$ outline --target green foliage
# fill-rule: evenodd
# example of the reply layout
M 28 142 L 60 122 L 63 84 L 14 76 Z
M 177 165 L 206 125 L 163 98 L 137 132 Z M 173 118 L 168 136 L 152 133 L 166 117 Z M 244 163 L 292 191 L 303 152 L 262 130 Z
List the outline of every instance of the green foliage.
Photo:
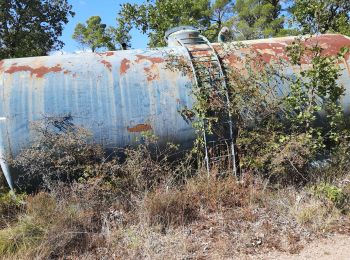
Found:
M 43 235 L 43 231 L 40 226 L 36 225 L 36 223 L 33 223 L 32 219 L 28 218 L 23 218 L 13 227 L 6 228 L 0 231 L 0 252 L 3 256 L 7 255 L 11 253 L 15 253 L 19 251 L 23 251 L 27 250 L 33 246 L 42 239 Z
M 107 28 L 107 33 L 109 36 L 111 40 L 112 46 L 116 49 L 126 49 L 131 47 L 131 42 L 130 44 L 131 36 L 129 33 L 132 28 L 132 26 L 124 20 L 119 17 L 117 19 L 117 26 L 116 28 L 111 26 Z
M 332 202 L 337 207 L 341 209 L 343 209 L 349 202 L 349 195 L 345 193 L 342 189 L 334 185 L 327 183 L 321 183 L 319 184 L 311 187 L 311 190 L 314 195 L 319 198 L 324 198 Z
M 88 47 L 94 52 L 100 48 L 106 48 L 109 50 L 115 50 L 115 46 L 112 41 L 111 33 L 116 34 L 113 28 L 106 29 L 106 25 L 101 23 L 101 18 L 98 16 L 92 16 L 86 21 L 86 25 L 84 24 L 78 23 L 75 28 L 72 38 L 76 40 L 80 44 L 84 47 Z
M 338 57 L 329 57 L 322 54 L 322 49 L 316 45 L 310 48 L 305 48 L 300 42 L 296 42 L 287 48 L 287 52 L 291 59 L 292 63 L 290 66 L 298 66 L 299 73 L 295 73 L 288 83 L 289 93 L 285 97 L 281 103 L 283 111 L 283 125 L 276 144 L 279 148 L 277 153 L 272 161 L 273 169 L 271 169 L 272 173 L 278 169 L 277 165 L 284 165 L 286 162 L 290 169 L 283 167 L 280 172 L 292 172 L 296 173 L 302 177 L 304 181 L 308 179 L 307 173 L 310 162 L 316 158 L 316 156 L 323 155 L 331 152 L 338 147 L 340 137 L 345 131 L 343 111 L 339 101 L 344 94 L 345 88 L 337 82 L 341 72 L 338 63 L 344 53 Z M 311 59 L 311 64 L 306 68 L 301 66 L 301 59 Z M 320 116 L 323 116 L 322 125 L 319 124 Z
M 300 43 L 294 42 L 287 50 L 293 64 L 299 67 L 300 74 L 296 74 L 296 79 L 294 79 L 291 85 L 291 91 L 286 100 L 286 106 L 287 116 L 294 131 L 303 131 L 314 137 L 315 140 L 323 139 L 322 144 L 316 144 L 320 149 L 324 148 L 327 141 L 334 142 L 338 145 L 339 136 L 344 128 L 344 119 L 341 105 L 339 103 L 340 98 L 344 95 L 345 91 L 344 87 L 337 82 L 341 74 L 341 70 L 337 63 L 346 54 L 347 50 L 342 50 L 338 57 L 329 57 L 322 54 L 322 48 L 316 45 L 308 49 L 301 49 L 295 45 L 301 46 Z M 307 55 L 311 55 L 312 61 L 309 68 L 305 70 L 300 64 L 302 59 Z M 317 117 L 321 112 L 326 118 L 323 123 L 322 129 L 316 125 Z
M 216 41 L 216 37 L 223 26 L 227 26 L 233 29 L 231 35 L 238 39 L 248 39 L 269 37 L 281 35 L 285 35 L 289 33 L 296 33 L 284 28 L 285 18 L 281 13 L 281 1 L 271 1 L 241 0 L 234 3 L 229 0 L 217 0 L 213 2 L 205 0 L 199 1 L 177 1 L 176 3 L 172 1 L 148 1 L 142 5 L 134 4 L 126 4 L 122 5 L 122 9 L 119 13 L 118 21 L 122 20 L 124 23 L 137 28 L 143 33 L 147 33 L 150 39 L 149 45 L 152 47 L 166 45 L 163 38 L 166 30 L 179 25 L 189 25 L 196 26 L 202 29 L 204 35 L 212 41 Z
M 233 14 L 233 7 L 234 5 L 232 0 L 216 0 L 211 3 L 210 16 L 210 25 L 203 30 L 203 35 L 207 37 L 210 41 L 217 41 L 217 37 L 222 27 L 226 26 L 230 26 L 230 25 L 229 21 Z M 226 37 L 225 41 L 229 41 L 232 37 L 229 34 L 228 37 Z
M 209 19 L 210 1 L 206 0 L 185 0 L 175 1 L 167 0 L 163 1 L 155 0 L 151 0 L 141 4 L 134 4 L 126 3 L 121 6 L 121 10 L 118 15 L 118 20 L 123 22 L 123 24 L 119 24 L 119 28 L 125 26 L 126 23 L 138 29 L 143 33 L 147 33 L 149 37 L 149 46 L 153 47 L 158 46 L 164 46 L 165 44 L 164 37 L 165 31 L 173 27 L 181 25 L 190 25 L 202 27 L 203 25 L 205 27 L 209 25 Z
M 33 123 L 32 129 L 35 137 L 32 141 L 31 145 L 28 149 L 24 150 L 14 159 L 10 161 L 11 165 L 22 171 L 27 180 L 23 181 L 20 177 L 18 184 L 22 188 L 30 189 L 32 185 L 37 188 L 40 184 L 44 184 L 46 188 L 53 189 L 56 184 L 60 182 L 72 183 L 82 177 L 88 167 L 93 168 L 102 161 L 104 160 L 104 153 L 102 147 L 91 144 L 91 134 L 85 130 L 74 126 L 71 121 L 71 117 L 56 117 L 43 119 Z
M 19 214 L 23 207 L 24 199 L 25 201 L 26 195 L 24 194 L 18 194 L 15 196 L 13 192 L 6 192 L 8 193 L 0 194 L 0 229 L 4 227 L 17 219 L 17 215 Z
M 86 233 L 87 223 L 86 219 L 88 214 L 83 215 L 79 215 L 79 209 L 72 207 L 68 208 L 63 200 L 61 204 L 51 195 L 45 192 L 41 192 L 26 199 L 26 209 L 15 223 L 0 230 L 0 253 L 2 257 L 11 258 L 10 255 L 17 254 L 21 256 L 20 259 L 28 259 L 41 258 L 50 259 L 55 258 L 56 254 L 63 251 L 70 250 L 70 246 L 74 243 L 79 243 L 80 247 L 84 247 L 84 238 L 82 234 Z
M 262 1 L 258 0 L 237 0 L 235 4 L 233 9 L 235 14 L 231 19 L 231 26 L 234 28 L 235 38 L 240 39 L 252 39 L 265 38 L 295 34 L 295 30 L 289 30 L 285 28 L 286 24 L 285 25 L 286 19 L 282 12 L 282 2 L 284 1 L 278 0 L 271 1 L 265 0 Z
M 239 63 L 245 65 L 234 67 L 226 67 L 228 91 L 230 100 L 229 108 L 235 124 L 236 138 L 235 136 L 241 171 L 257 173 L 268 175 L 281 182 L 288 181 L 307 182 L 310 177 L 309 171 L 311 166 L 311 162 L 321 156 L 325 156 L 336 153 L 346 131 L 344 113 L 339 101 L 344 94 L 345 88 L 337 82 L 341 74 L 341 69 L 338 65 L 348 50 L 343 48 L 337 57 L 330 57 L 323 54 L 323 50 L 317 44 L 306 48 L 304 43 L 297 39 L 287 49 L 289 60 L 282 60 L 267 64 L 255 50 L 241 44 L 235 44 L 223 46 L 224 52 L 233 53 L 237 48 L 245 54 L 237 58 Z M 210 130 L 217 123 L 222 114 L 226 113 L 221 95 L 214 95 L 212 89 L 219 91 L 226 91 L 219 88 L 221 84 L 213 85 L 199 82 L 199 86 L 192 89 L 196 101 L 191 111 L 186 107 L 182 114 L 191 115 L 187 120 L 191 122 L 199 134 L 195 145 L 198 153 L 204 145 L 202 138 L 203 122 L 207 124 Z M 293 74 L 285 74 L 286 68 L 293 68 Z M 305 60 L 311 61 L 306 67 Z
M 291 10 L 296 20 L 300 25 L 304 33 L 310 33 L 312 34 L 317 33 L 336 32 L 347 35 L 350 35 L 350 2 L 342 0 L 295 0 L 295 4 Z
M 71 11 L 72 7 L 67 0 L 58 0 L 54 1 L 48 0 L 36 0 L 32 1 L 22 0 L 0 0 L 0 59 L 9 58 L 37 56 L 46 55 L 51 51 L 60 49 L 65 44 L 59 38 L 62 34 L 64 24 L 67 24 L 70 16 L 74 16 L 74 12 Z
M 216 37 L 223 26 L 227 26 L 230 30 L 228 40 L 232 39 L 239 40 L 265 38 L 300 34 L 300 27 L 303 33 L 330 32 L 338 32 L 344 34 L 349 35 L 350 31 L 349 14 L 350 6 L 347 1 L 339 1 L 329 0 L 325 1 L 317 0 L 308 1 L 302 0 L 291 0 L 287 1 L 279 0 L 239 0 L 235 1 L 227 0 L 206 1 L 208 0 L 194 1 L 168 1 L 149 0 L 141 4 L 123 4 L 121 10 L 118 14 L 117 23 L 119 24 L 117 30 L 121 38 L 128 37 L 128 31 L 132 28 L 136 28 L 149 36 L 149 46 L 153 47 L 165 45 L 164 36 L 165 31 L 173 27 L 181 25 L 190 25 L 199 27 L 204 35 L 211 41 L 216 41 Z

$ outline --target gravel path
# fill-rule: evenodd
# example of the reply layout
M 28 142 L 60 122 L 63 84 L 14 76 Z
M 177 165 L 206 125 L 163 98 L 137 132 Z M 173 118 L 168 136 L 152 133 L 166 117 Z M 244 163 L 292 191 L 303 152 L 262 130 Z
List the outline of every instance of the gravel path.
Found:
M 277 252 L 272 252 L 267 255 L 255 256 L 250 259 L 266 259 L 273 260 L 271 259 L 296 260 L 309 260 L 313 259 L 322 260 L 350 260 L 350 236 L 338 235 L 334 235 L 334 236 L 327 238 L 316 240 L 305 246 L 305 248 L 298 254 L 293 255 Z

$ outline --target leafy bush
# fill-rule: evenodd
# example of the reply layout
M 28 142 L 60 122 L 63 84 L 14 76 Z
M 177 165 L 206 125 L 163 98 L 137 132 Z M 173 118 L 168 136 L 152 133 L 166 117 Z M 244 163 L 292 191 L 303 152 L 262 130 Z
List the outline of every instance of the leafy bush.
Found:
M 345 209 L 343 208 L 347 206 L 350 201 L 348 196 L 342 189 L 328 183 L 321 183 L 319 184 L 311 187 L 311 189 L 313 193 L 316 197 L 326 199 L 332 202 L 337 207 L 341 209 Z
M 176 226 L 188 224 L 198 218 L 199 210 L 196 204 L 193 200 L 194 198 L 190 196 L 186 192 L 179 190 L 171 190 L 167 192 L 159 191 L 153 192 L 147 196 L 144 203 L 145 211 L 148 221 L 150 225 L 160 225 L 164 228 L 174 225 Z
M 200 218 L 200 211 L 203 210 L 206 212 L 216 212 L 225 209 L 246 208 L 262 199 L 261 186 L 252 182 L 248 179 L 245 182 L 239 183 L 232 177 L 227 177 L 222 179 L 210 178 L 200 176 L 189 180 L 183 187 L 172 189 L 158 189 L 146 195 L 143 206 L 149 225 L 160 225 L 164 227 L 184 225 L 188 224 L 196 219 Z
M 235 118 L 235 125 L 238 134 L 236 140 L 242 173 L 246 172 L 261 173 L 281 183 L 300 182 L 307 183 L 311 177 L 310 171 L 312 162 L 323 156 L 328 156 L 337 152 L 339 146 L 347 134 L 343 110 L 339 102 L 344 94 L 344 88 L 338 81 L 341 70 L 337 63 L 349 50 L 341 50 L 338 57 L 330 57 L 323 54 L 323 50 L 317 44 L 307 48 L 303 42 L 297 40 L 286 48 L 289 60 L 275 60 L 267 64 L 255 50 L 247 48 L 243 56 L 238 58 L 245 66 L 234 68 L 227 68 L 229 89 L 232 94 L 231 111 Z M 293 76 L 285 73 L 287 67 L 293 68 Z M 306 60 L 311 60 L 310 65 L 306 66 L 301 64 Z M 322 114 L 322 125 L 320 125 L 320 118 Z M 228 53 L 233 52 L 229 48 Z
M 16 221 L 19 214 L 23 211 L 24 205 L 24 201 L 27 195 L 23 194 L 19 194 L 15 195 L 14 194 L 13 192 L 6 192 L 8 193 L 1 194 L 0 197 L 0 229 L 3 228 L 12 222 Z
M 19 218 L 17 222 L 13 225 L 0 230 L 0 251 L 2 255 L 19 252 L 23 252 L 33 247 L 42 241 L 45 235 L 46 230 L 48 227 L 48 223 L 54 219 L 51 218 L 53 210 L 51 206 L 52 202 L 51 197 L 46 194 L 42 193 L 32 198 L 28 198 L 27 204 L 27 208 L 22 214 Z
M 104 153 L 102 147 L 97 145 L 92 144 L 90 133 L 84 129 L 76 127 L 72 124 L 72 118 L 68 116 L 64 117 L 48 118 L 33 123 L 32 131 L 35 137 L 30 147 L 22 151 L 15 159 L 11 161 L 12 165 L 20 170 L 22 174 L 21 177 L 26 180 L 22 185 L 27 187 L 31 184 L 37 188 L 41 182 L 46 188 L 53 189 L 54 183 L 61 182 L 71 183 L 81 178 L 86 170 L 103 161 L 104 157 Z
M 316 232 L 319 231 L 324 232 L 330 229 L 334 223 L 339 219 L 340 214 L 339 210 L 332 205 L 328 203 L 328 204 L 321 201 L 315 200 L 310 200 L 305 202 L 298 206 L 294 213 L 297 221 L 301 224 L 307 227 Z
M 87 209 L 86 203 L 84 206 L 84 200 L 77 201 L 68 197 L 71 193 L 67 194 L 67 197 L 62 197 L 58 199 L 45 192 L 41 192 L 34 196 L 30 196 L 26 201 L 26 209 L 18 219 L 18 221 L 7 227 L 0 230 L 0 251 L 1 255 L 6 256 L 16 255 L 20 258 L 56 258 L 63 255 L 68 255 L 77 252 L 82 252 L 86 250 L 94 243 L 99 243 L 95 234 L 101 232 L 102 225 L 101 218 L 101 207 L 96 207 L 96 200 L 90 204 L 94 207 Z

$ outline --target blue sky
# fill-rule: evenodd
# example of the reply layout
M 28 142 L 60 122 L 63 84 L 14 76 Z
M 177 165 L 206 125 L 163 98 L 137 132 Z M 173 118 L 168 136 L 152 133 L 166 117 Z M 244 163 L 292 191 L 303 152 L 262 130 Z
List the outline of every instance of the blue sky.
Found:
M 131 3 L 140 3 L 144 1 L 140 0 L 131 0 L 127 1 L 115 0 L 69 0 L 69 3 L 73 5 L 73 10 L 76 14 L 74 18 L 70 18 L 69 23 L 65 27 L 61 39 L 65 44 L 63 51 L 69 52 L 73 52 L 79 50 L 78 44 L 72 38 L 72 37 L 76 24 L 80 22 L 84 22 L 90 17 L 96 15 L 101 17 L 103 23 L 109 25 L 116 26 L 115 20 L 121 4 L 128 2 Z M 132 39 L 132 48 L 146 48 L 148 40 L 147 41 L 147 36 L 140 33 L 136 30 L 131 31 Z

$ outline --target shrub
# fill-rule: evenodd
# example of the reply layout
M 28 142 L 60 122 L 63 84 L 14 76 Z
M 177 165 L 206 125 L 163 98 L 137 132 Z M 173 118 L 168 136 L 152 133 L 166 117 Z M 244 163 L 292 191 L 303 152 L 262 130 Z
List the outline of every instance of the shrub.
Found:
M 215 212 L 225 210 L 240 208 L 248 208 L 252 205 L 259 202 L 262 198 L 262 191 L 260 186 L 249 181 L 239 182 L 232 177 L 227 177 L 222 179 L 210 178 L 199 176 L 189 180 L 183 187 L 172 189 L 159 189 L 148 194 L 145 198 L 143 206 L 147 218 L 150 225 L 161 225 L 162 227 L 185 225 L 195 220 L 200 218 L 201 209 L 205 212 Z
M 27 250 L 31 250 L 35 247 L 38 242 L 42 241 L 44 235 L 44 231 L 41 226 L 37 225 L 34 219 L 27 217 L 21 217 L 17 223 L 13 226 L 8 227 L 4 229 L 0 230 L 0 254 L 4 256 L 12 253 L 23 252 Z
M 198 82 L 199 86 L 194 85 L 193 94 L 196 100 L 192 109 L 184 107 L 181 114 L 197 131 L 198 137 L 195 143 L 197 153 L 199 158 L 203 157 L 204 142 L 202 138 L 204 130 L 211 137 L 220 139 L 222 134 L 222 118 L 232 117 L 235 125 L 234 130 L 235 134 L 234 139 L 237 149 L 240 173 L 252 173 L 265 175 L 280 183 L 305 183 L 310 180 L 310 166 L 315 159 L 332 154 L 339 144 L 345 129 L 344 111 L 339 102 L 344 94 L 345 88 L 337 82 L 341 74 L 341 69 L 338 65 L 348 51 L 346 48 L 342 49 L 337 57 L 330 57 L 326 55 L 318 44 L 307 46 L 298 38 L 286 49 L 287 57 L 272 59 L 267 63 L 264 58 L 256 49 L 237 43 L 223 46 L 222 55 L 237 61 L 236 66 L 224 64 L 227 87 L 223 89 L 222 81 L 209 82 L 205 80 Z M 184 72 L 188 71 L 180 62 L 169 57 L 169 66 Z M 309 67 L 302 64 L 305 60 L 310 61 Z M 322 114 L 322 126 L 318 125 Z M 208 69 L 207 73 L 215 73 Z M 288 73 L 292 70 L 293 74 Z
M 222 208 L 230 209 L 228 208 L 246 207 L 258 201 L 261 194 L 261 188 L 258 182 L 254 184 L 248 175 L 242 182 L 238 182 L 234 177 L 230 176 L 221 179 L 217 179 L 213 177 L 209 178 L 200 175 L 199 177 L 189 180 L 186 186 L 187 192 L 193 197 L 197 198 L 201 207 L 204 208 L 210 212 L 219 210 Z
M 332 202 L 337 207 L 341 209 L 344 209 L 344 207 L 348 206 L 349 201 L 349 197 L 347 195 L 342 189 L 328 183 L 320 183 L 320 184 L 312 186 L 311 189 L 314 195 L 319 198 L 322 199 L 326 199 Z
M 44 192 L 41 192 L 34 196 L 28 197 L 26 211 L 19 217 L 17 222 L 0 231 L 0 253 L 4 256 L 16 256 L 20 258 L 56 258 L 60 256 L 72 254 L 74 252 L 82 252 L 89 247 L 94 238 L 94 230 L 102 227 L 96 223 L 94 211 L 83 210 L 79 204 L 74 204 L 68 200 L 58 201 L 49 194 Z
M 198 218 L 199 209 L 194 197 L 191 196 L 184 191 L 178 190 L 170 190 L 166 192 L 164 191 L 155 191 L 150 194 L 145 198 L 144 205 L 145 213 L 148 219 L 149 225 L 160 225 L 164 228 L 168 227 L 171 225 L 179 226 L 180 225 L 185 225 L 189 223 Z
M 332 204 L 322 202 L 322 201 L 312 199 L 301 204 L 295 209 L 294 213 L 297 221 L 301 224 L 309 228 L 315 232 L 321 231 L 324 232 L 331 228 L 332 224 L 338 219 L 339 219 L 340 213 Z
M 41 183 L 47 188 L 52 189 L 55 183 L 60 182 L 72 183 L 82 177 L 85 171 L 97 163 L 101 163 L 104 158 L 104 153 L 102 147 L 91 143 L 91 134 L 84 129 L 75 126 L 71 123 L 72 117 L 62 117 L 57 118 L 46 118 L 34 123 L 32 129 L 35 137 L 30 147 L 24 150 L 13 160 L 11 160 L 12 165 L 20 170 L 22 174 L 22 179 L 26 179 L 22 186 L 29 188 L 27 182 L 37 188 Z
M 4 255 L 12 253 L 20 252 L 24 252 L 31 249 L 43 240 L 48 227 L 48 223 L 53 220 L 52 215 L 53 211 L 50 205 L 52 202 L 51 197 L 44 193 L 42 193 L 37 196 L 29 197 L 27 201 L 27 208 L 25 212 L 27 214 L 22 214 L 14 225 L 5 228 L 0 231 L 0 252 Z
M 18 215 L 23 211 L 24 207 L 24 201 L 27 195 L 23 194 L 17 194 L 16 196 L 11 192 L 6 192 L 8 193 L 1 194 L 0 197 L 0 229 L 5 227 L 9 224 L 17 220 Z

